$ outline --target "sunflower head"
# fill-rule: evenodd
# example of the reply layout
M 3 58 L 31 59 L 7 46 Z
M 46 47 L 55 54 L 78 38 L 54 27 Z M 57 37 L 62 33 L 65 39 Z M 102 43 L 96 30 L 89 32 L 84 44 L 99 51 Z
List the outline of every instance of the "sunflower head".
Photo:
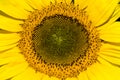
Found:
M 26 19 L 24 23 L 22 26 L 24 29 L 24 31 L 20 33 L 22 38 L 18 45 L 22 51 L 30 65 L 37 70 L 50 76 L 54 76 L 62 79 L 64 78 L 71 77 L 75 77 L 81 72 L 87 69 L 87 67 L 91 65 L 96 62 L 97 58 L 97 53 L 99 50 L 101 42 L 100 41 L 97 31 L 92 24 L 92 23 L 88 18 L 84 9 L 79 9 L 78 6 L 74 6 L 71 2 L 71 4 L 61 3 L 63 2 L 60 3 L 52 4 L 42 10 L 36 10 L 33 12 L 31 14 L 27 20 Z

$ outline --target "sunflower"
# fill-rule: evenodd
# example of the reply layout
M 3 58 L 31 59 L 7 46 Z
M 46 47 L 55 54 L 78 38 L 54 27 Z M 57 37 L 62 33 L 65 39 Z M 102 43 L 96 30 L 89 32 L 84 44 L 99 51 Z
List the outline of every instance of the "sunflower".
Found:
M 120 68 L 120 22 L 118 21 L 120 16 L 120 4 L 119 0 L 1 0 L 0 3 L 0 80 L 119 80 Z

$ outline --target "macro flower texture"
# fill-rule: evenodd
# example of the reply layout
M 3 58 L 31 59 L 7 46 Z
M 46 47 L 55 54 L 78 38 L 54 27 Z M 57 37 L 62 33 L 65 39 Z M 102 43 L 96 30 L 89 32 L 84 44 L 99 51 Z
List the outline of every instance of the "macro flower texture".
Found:
M 0 0 L 0 80 L 120 80 L 120 0 Z

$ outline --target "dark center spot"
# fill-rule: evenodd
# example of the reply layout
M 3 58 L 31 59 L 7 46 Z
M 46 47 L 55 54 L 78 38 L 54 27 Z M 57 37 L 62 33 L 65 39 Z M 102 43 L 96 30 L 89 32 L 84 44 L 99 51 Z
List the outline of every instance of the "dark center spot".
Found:
M 85 54 L 85 52 L 83 51 L 87 50 L 83 47 L 85 46 L 86 48 L 88 47 L 87 40 L 88 42 L 87 38 L 86 31 L 81 24 L 79 24 L 77 20 L 72 19 L 72 18 L 60 15 L 55 15 L 57 16 L 48 17 L 43 20 L 40 25 L 38 25 L 34 32 L 33 37 L 33 41 L 35 48 L 35 50 L 38 56 L 39 56 L 48 63 L 66 64 L 70 64 L 71 63 L 75 60 L 80 56 L 84 56 Z

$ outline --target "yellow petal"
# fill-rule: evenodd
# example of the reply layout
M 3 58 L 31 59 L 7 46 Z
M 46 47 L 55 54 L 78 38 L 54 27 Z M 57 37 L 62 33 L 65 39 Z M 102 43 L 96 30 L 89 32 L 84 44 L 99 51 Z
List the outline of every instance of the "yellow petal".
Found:
M 1 11 L 5 12 L 7 14 L 16 18 L 22 19 L 26 19 L 29 13 L 28 11 L 32 11 L 32 8 L 23 0 L 1 0 L 0 3 L 0 5 Z
M 13 44 L 4 46 L 0 46 L 0 52 L 5 51 L 3 50 L 8 50 L 17 46 L 17 43 Z
M 43 6 L 41 4 L 41 0 L 25 0 L 27 4 L 31 6 L 32 7 L 34 8 L 32 9 L 38 9 L 39 10 L 43 8 Z
M 20 24 L 24 23 L 21 21 L 11 19 L 7 17 L 5 17 L 1 15 L 0 16 L 0 29 L 7 30 L 8 31 L 15 32 L 22 31 L 22 28 Z
M 82 72 L 77 76 L 78 80 L 84 80 L 84 77 L 83 77 L 85 74 L 85 72 Z
M 107 55 L 113 57 L 111 56 L 116 57 L 120 57 L 120 46 L 115 46 L 108 44 L 103 44 L 100 50 L 100 53 L 97 55 L 102 54 Z
M 0 41 L 7 40 L 19 39 L 20 37 L 20 35 L 16 33 L 10 33 L 8 34 L 0 33 Z
M 49 5 L 51 4 L 49 3 L 55 3 L 55 0 L 26 0 L 26 4 L 27 2 L 29 6 L 30 5 L 32 8 L 40 10 L 41 9 Z
M 93 5 L 91 4 L 96 0 L 74 0 L 76 6 L 79 5 L 79 8 L 82 9 L 86 7 L 88 7 L 88 5 Z M 90 7 L 91 6 L 89 6 L 89 7 Z
M 21 55 L 20 52 L 21 52 L 18 47 L 13 47 L 15 48 L 12 48 L 2 52 L 1 50 L 0 55 L 0 60 L 2 58 L 6 58 L 7 57 L 19 55 L 20 56 Z
M 120 65 L 120 53 L 119 55 L 120 50 L 120 46 L 117 46 L 109 44 L 106 44 L 102 43 L 104 44 L 102 45 L 99 53 L 97 54 L 101 57 L 99 58 L 98 59 L 98 60 L 103 62 L 105 64 L 110 63 L 108 65 L 111 63 L 118 65 Z
M 49 3 L 55 3 L 55 0 L 39 0 L 41 1 L 40 4 L 41 5 L 44 7 L 48 6 L 49 5 L 51 4 Z
M 118 0 L 76 0 L 76 5 L 79 4 L 80 8 L 83 8 L 88 7 L 86 9 L 87 13 L 89 16 L 89 17 L 94 25 L 97 26 L 98 26 L 104 23 L 104 21 L 105 23 L 107 19 L 108 21 L 108 19 L 112 14 L 116 7 L 118 3 Z
M 39 10 L 49 5 L 51 4 L 49 3 L 54 3 L 52 4 L 63 2 L 68 4 L 72 1 L 70 0 L 26 0 L 27 3 L 35 9 L 39 9 Z
M 119 18 L 120 18 L 120 4 L 118 5 L 117 6 L 113 15 L 109 21 L 108 20 L 107 24 L 110 25 L 114 22 Z
M 34 80 L 41 80 L 43 75 L 42 73 L 38 72 L 36 72 L 34 78 Z
M 43 80 L 50 80 L 50 77 L 48 75 L 44 74 L 42 77 Z
M 93 76 L 89 78 L 92 80 L 109 80 L 105 78 L 107 77 L 103 74 L 103 70 L 102 69 L 103 69 L 100 64 L 98 67 L 98 63 L 96 63 L 94 64 L 87 69 L 89 70 L 88 73 L 90 71 L 92 73 L 89 73 L 89 76 Z M 101 70 L 100 68 L 101 67 Z M 107 74 L 106 73 L 106 75 L 107 75 Z
M 96 77 L 99 76 L 100 80 L 119 80 L 119 76 L 118 76 L 120 73 L 120 69 L 116 67 L 114 67 L 110 66 L 112 67 L 98 63 L 95 63 L 93 69 L 92 70 L 96 76 Z
M 94 74 L 95 69 L 93 67 L 94 64 L 90 66 L 86 71 L 87 74 L 89 78 L 89 80 L 103 80 L 103 78 L 98 75 L 96 76 L 95 72 Z
M 62 2 L 67 4 L 71 3 L 71 0 L 54 0 L 58 3 Z
M 100 30 L 100 38 L 106 41 L 115 42 L 120 42 L 120 22 L 115 22 L 109 26 L 105 26 L 98 30 Z
M 107 61 L 114 64 L 120 65 L 120 57 L 119 56 L 115 56 L 109 55 L 112 53 L 108 52 L 109 53 L 105 52 L 98 55 Z M 119 54 L 119 53 L 118 52 L 118 54 Z
M 36 74 L 34 69 L 30 67 L 28 67 L 25 71 L 18 75 L 14 76 L 11 80 L 34 80 L 34 78 L 35 74 Z
M 100 1 L 96 0 L 95 1 L 93 5 L 88 5 L 88 7 L 87 11 L 89 15 L 90 18 L 96 26 L 98 26 L 102 24 L 107 21 L 114 11 L 118 3 L 118 0 L 98 0 Z
M 65 80 L 78 80 L 78 78 L 74 77 L 72 78 L 68 78 Z
M 32 7 L 30 6 L 25 2 L 27 0 L 14 0 L 10 1 L 12 0 L 6 0 L 11 2 L 10 3 L 18 8 L 21 8 L 28 11 L 33 11 Z
M 99 55 L 98 60 L 100 63 L 101 64 L 108 66 L 114 66 L 108 62 L 101 57 Z
M 54 77 L 50 77 L 50 80 L 61 80 L 58 78 Z
M 111 50 L 115 50 L 119 51 L 120 50 L 120 46 L 112 45 L 108 43 L 109 44 L 105 43 L 107 44 L 103 43 L 101 47 L 100 52 Z M 98 52 L 98 54 L 99 54 L 99 53 Z
M 100 26 L 99 25 L 98 29 L 105 29 L 107 27 L 111 26 L 113 23 L 114 25 L 114 23 L 120 16 L 120 5 L 118 4 L 115 9 L 113 15 L 104 23 Z
M 0 32 L 0 46 L 4 46 L 11 45 L 18 42 L 20 40 L 20 36 L 19 35 L 15 33 L 7 34 L 1 34 Z
M 0 54 L 0 65 L 2 65 L 13 62 L 23 62 L 25 61 L 25 57 L 20 53 L 20 51 L 15 48 L 4 52 L 2 52 Z M 16 60 L 17 60 L 18 61 L 16 61 Z
M 20 74 L 21 73 L 27 68 L 28 64 L 25 62 L 20 62 L 22 63 L 18 62 L 20 63 L 13 62 L 13 63 L 8 64 L 0 68 L 0 78 L 1 80 L 6 79 L 8 79 L 15 76 L 16 75 Z
M 81 72 L 78 76 L 78 79 L 81 80 L 89 80 L 87 75 L 86 71 Z

